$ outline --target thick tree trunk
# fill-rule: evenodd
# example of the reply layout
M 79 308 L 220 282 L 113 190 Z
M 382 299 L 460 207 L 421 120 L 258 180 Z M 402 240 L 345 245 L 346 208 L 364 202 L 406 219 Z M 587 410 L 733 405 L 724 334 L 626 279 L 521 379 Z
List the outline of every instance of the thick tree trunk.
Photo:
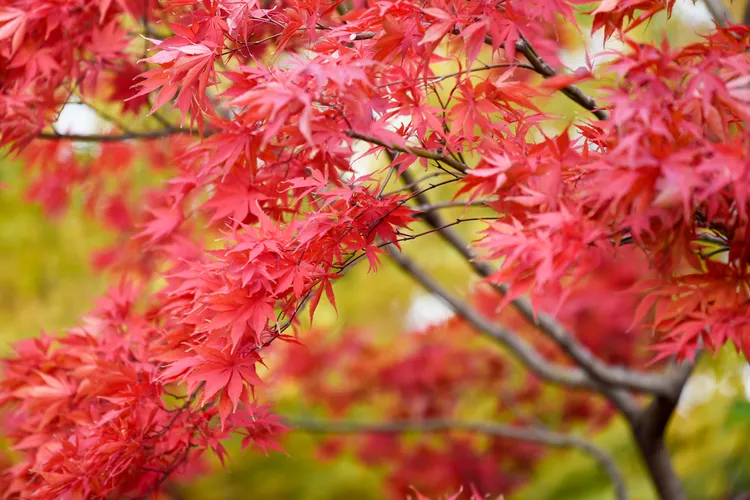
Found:
M 673 413 L 679 398 L 679 394 L 671 398 L 657 396 L 645 411 L 631 422 L 631 427 L 641 454 L 661 500 L 682 500 L 686 499 L 682 485 L 672 466 L 670 455 L 666 447 L 664 438 L 667 425 Z
M 680 481 L 673 469 L 670 455 L 665 445 L 663 435 L 646 441 L 643 441 L 637 438 L 640 451 L 659 496 L 663 500 L 682 500 L 686 498 Z

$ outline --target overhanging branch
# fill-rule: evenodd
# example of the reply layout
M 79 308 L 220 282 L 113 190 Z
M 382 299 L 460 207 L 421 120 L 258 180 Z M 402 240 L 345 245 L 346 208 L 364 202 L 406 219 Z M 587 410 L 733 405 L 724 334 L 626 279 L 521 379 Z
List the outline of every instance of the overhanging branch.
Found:
M 296 418 L 285 418 L 284 423 L 296 430 L 313 433 L 336 434 L 381 433 L 389 434 L 398 433 L 431 433 L 457 431 L 481 434 L 537 443 L 553 447 L 578 449 L 590 455 L 605 471 L 613 484 L 618 499 L 622 500 L 627 498 L 624 481 L 614 461 L 607 453 L 585 440 L 575 436 L 556 432 L 541 427 L 526 427 L 494 423 L 466 422 L 439 419 L 406 421 L 380 422 L 378 423 L 351 421 L 325 421 Z

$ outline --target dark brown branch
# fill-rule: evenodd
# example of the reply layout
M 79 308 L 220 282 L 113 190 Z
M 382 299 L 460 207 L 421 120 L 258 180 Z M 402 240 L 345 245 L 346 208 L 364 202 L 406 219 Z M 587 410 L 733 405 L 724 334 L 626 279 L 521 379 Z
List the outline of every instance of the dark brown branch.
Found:
M 532 65 L 527 69 L 532 69 L 545 78 L 549 78 L 557 75 L 558 73 L 541 59 L 534 50 L 527 40 L 517 42 L 516 47 L 518 51 L 524 54 Z M 561 89 L 561 92 L 572 100 L 591 112 L 600 119 L 607 119 L 608 116 L 605 110 L 600 109 L 593 99 L 574 85 L 570 85 Z M 368 40 L 376 37 L 380 33 L 374 32 L 365 32 L 358 34 L 354 34 L 350 36 L 350 40 Z M 485 36 L 485 44 L 492 45 L 492 38 L 489 36 Z M 454 35 L 460 35 L 460 31 L 457 26 L 450 32 Z M 521 64 L 513 64 L 522 67 L 527 67 Z M 328 28 L 318 27 L 318 29 L 330 29 Z
M 682 500 L 686 497 L 679 479 L 672 468 L 671 459 L 664 440 L 666 428 L 679 401 L 680 395 L 696 363 L 686 363 L 672 371 L 670 378 L 674 387 L 674 393 L 669 396 L 657 395 L 646 409 L 641 412 L 636 418 L 629 421 L 635 439 L 653 482 L 661 498 L 669 500 Z
M 194 135 L 191 131 L 184 129 L 167 128 L 154 131 L 140 132 L 125 132 L 121 134 L 112 135 L 100 134 L 70 134 L 48 133 L 42 133 L 38 134 L 37 138 L 47 140 L 63 140 L 83 142 L 116 142 L 136 139 L 137 140 L 151 140 L 158 139 L 177 134 Z M 212 135 L 209 131 L 205 131 L 204 136 Z
M 570 85 L 559 89 L 563 94 L 581 106 L 590 111 L 598 118 L 603 120 L 608 118 L 608 114 L 595 103 L 594 99 L 586 94 L 575 85 Z M 516 50 L 524 54 L 534 70 L 539 74 L 545 78 L 550 78 L 559 74 L 554 69 L 541 59 L 528 41 L 529 40 L 523 40 L 516 43 Z M 489 36 L 485 36 L 484 44 L 493 45 L 492 38 Z M 460 31 L 457 27 L 453 29 L 452 34 L 456 35 L 460 35 Z
M 613 459 L 602 450 L 581 438 L 538 427 L 524 427 L 505 424 L 465 422 L 437 419 L 430 420 L 400 421 L 377 423 L 350 421 L 320 421 L 296 418 L 285 418 L 284 423 L 297 430 L 313 433 L 340 434 L 373 433 L 431 433 L 457 431 L 475 433 L 537 443 L 554 447 L 578 449 L 587 453 L 597 461 L 611 479 L 618 499 L 627 498 L 624 481 Z
M 350 130 L 346 132 L 349 137 L 360 140 L 395 151 L 409 154 L 443 163 L 450 166 L 459 172 L 463 174 L 467 173 L 469 169 L 468 165 L 440 152 L 432 151 L 420 148 L 405 146 L 403 147 L 386 143 L 376 138 Z
M 545 78 L 549 78 L 559 74 L 539 57 L 527 40 L 517 42 L 516 47 L 518 51 L 525 55 L 531 64 L 531 67 L 521 64 L 513 64 L 514 66 L 525 67 L 528 69 L 532 69 Z M 607 119 L 608 116 L 605 110 L 600 109 L 593 99 L 574 85 L 570 85 L 559 90 L 572 100 L 591 112 L 600 119 Z M 349 41 L 371 40 L 381 33 L 378 32 L 364 32 L 350 35 Z M 485 36 L 485 44 L 492 45 L 492 38 L 489 36 Z M 460 35 L 460 31 L 457 26 L 450 32 L 454 35 Z M 318 26 L 317 29 L 326 31 L 332 29 L 328 27 Z M 301 28 L 297 31 L 302 31 L 306 28 Z
M 591 112 L 600 120 L 604 120 L 608 119 L 608 113 L 599 106 L 592 97 L 587 95 L 579 88 L 574 85 L 569 85 L 559 90 L 570 99 Z M 537 73 L 546 78 L 550 78 L 558 75 L 557 71 L 546 63 L 535 51 L 528 41 L 524 40 L 517 43 L 516 46 L 517 50 L 522 53 L 533 67 Z
M 543 357 L 527 343 L 517 335 L 501 326 L 491 322 L 475 309 L 447 292 L 444 288 L 428 275 L 410 259 L 401 253 L 390 244 L 386 249 L 391 257 L 398 265 L 427 290 L 443 299 L 456 313 L 482 334 L 508 348 L 526 367 L 544 380 L 571 387 L 591 390 L 595 387 L 585 373 L 578 369 L 555 365 Z
M 414 208 L 418 212 L 418 216 L 422 216 L 427 213 L 447 208 L 466 208 L 473 207 L 490 208 L 487 204 L 496 200 L 476 200 L 474 201 L 465 201 L 445 202 L 420 205 Z

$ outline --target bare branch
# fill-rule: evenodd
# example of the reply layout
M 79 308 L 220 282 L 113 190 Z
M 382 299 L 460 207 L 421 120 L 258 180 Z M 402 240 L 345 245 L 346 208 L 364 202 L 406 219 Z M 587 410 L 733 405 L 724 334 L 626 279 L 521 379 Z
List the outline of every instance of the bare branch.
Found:
M 418 216 L 430 212 L 447 208 L 481 207 L 486 208 L 490 208 L 487 204 L 497 200 L 476 200 L 474 201 L 463 201 L 445 202 L 420 205 L 414 208 L 418 212 Z
M 527 343 L 517 335 L 501 326 L 493 323 L 482 316 L 477 310 L 448 293 L 444 288 L 428 275 L 410 259 L 401 253 L 390 244 L 386 249 L 393 260 L 427 290 L 442 298 L 454 311 L 482 334 L 500 343 L 506 347 L 528 368 L 544 380 L 567 386 L 592 390 L 594 385 L 582 370 L 556 365 L 544 358 Z
M 184 129 L 167 128 L 154 131 L 140 132 L 125 132 L 121 134 L 112 135 L 100 134 L 70 134 L 48 133 L 41 133 L 37 135 L 37 139 L 52 140 L 62 140 L 84 142 L 116 142 L 136 139 L 145 140 L 151 140 L 163 138 L 172 135 L 180 134 L 187 135 L 195 135 L 191 131 Z M 209 136 L 212 132 L 206 131 L 203 136 Z
M 366 433 L 407 433 L 412 432 L 431 433 L 457 431 L 474 433 L 538 443 L 553 447 L 578 449 L 590 455 L 606 472 L 613 484 L 618 499 L 627 499 L 624 481 L 614 461 L 607 453 L 585 440 L 575 436 L 556 432 L 540 427 L 526 427 L 495 423 L 464 422 L 439 419 L 374 423 L 351 421 L 320 421 L 296 418 L 285 418 L 284 423 L 297 430 L 313 433 L 332 433 L 343 434 Z

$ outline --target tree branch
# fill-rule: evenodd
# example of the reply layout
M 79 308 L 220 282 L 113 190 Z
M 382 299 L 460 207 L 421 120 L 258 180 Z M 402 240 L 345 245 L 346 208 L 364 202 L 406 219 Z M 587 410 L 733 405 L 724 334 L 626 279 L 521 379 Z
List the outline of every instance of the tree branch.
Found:
M 721 0 L 703 0 L 712 17 L 719 26 L 723 28 L 727 28 L 729 23 L 734 24 L 733 16 L 729 10 Z M 747 18 L 747 11 L 746 16 Z
M 429 85 L 441 82 L 449 78 L 484 71 L 488 71 L 493 69 L 506 68 L 521 68 L 533 71 L 537 71 L 534 67 L 523 63 L 498 63 L 496 64 L 484 65 L 480 67 L 473 68 L 447 74 L 431 76 L 426 78 L 426 82 L 422 85 Z M 378 85 L 376 88 L 382 88 L 396 85 L 404 82 L 404 80 L 398 80 Z
M 367 142 L 390 150 L 409 154 L 443 163 L 450 166 L 462 174 L 466 174 L 469 169 L 468 165 L 442 153 L 428 150 L 421 148 L 411 147 L 407 146 L 403 147 L 386 143 L 377 138 L 365 135 L 352 130 L 345 132 L 349 137 Z
M 535 326 L 546 336 L 551 339 L 572 359 L 593 377 L 605 383 L 618 387 L 633 389 L 642 392 L 660 394 L 672 394 L 672 385 L 668 378 L 660 374 L 649 374 L 607 365 L 576 339 L 574 335 L 553 317 L 543 312 L 535 311 L 530 301 L 522 297 L 513 300 L 511 304 L 528 322 Z M 481 277 L 489 278 L 495 271 L 489 263 L 479 260 L 466 242 L 456 233 L 452 231 L 442 233 L 443 237 L 468 260 L 470 264 Z M 509 287 L 504 284 L 491 284 L 501 295 L 508 295 Z M 431 215 L 436 215 L 433 211 Z
M 544 380 L 571 387 L 593 390 L 594 385 L 585 373 L 579 369 L 560 366 L 553 364 L 542 356 L 528 344 L 514 333 L 484 318 L 477 310 L 448 293 L 444 288 L 428 275 L 410 259 L 396 250 L 392 245 L 388 245 L 386 249 L 390 256 L 398 265 L 427 290 L 443 299 L 454 311 L 482 334 L 500 343 L 510 350 L 526 367 Z
M 148 140 L 153 140 L 177 134 L 194 135 L 191 131 L 183 129 L 168 128 L 160 130 L 143 132 L 125 132 L 121 134 L 112 135 L 100 134 L 70 134 L 48 133 L 41 133 L 37 135 L 37 139 L 52 140 L 63 140 L 83 142 L 117 142 L 135 139 Z M 204 136 L 211 135 L 211 132 L 207 131 Z
M 559 74 L 555 70 L 544 62 L 529 43 L 528 40 L 523 40 L 516 43 L 516 50 L 524 54 L 531 64 L 533 70 L 545 78 L 550 78 Z M 575 102 L 593 113 L 598 118 L 603 120 L 608 118 L 608 114 L 604 110 L 600 109 L 593 99 L 574 85 L 569 85 L 559 90 Z M 487 34 L 483 42 L 487 45 L 493 45 L 492 38 Z M 460 30 L 456 27 L 450 32 L 454 35 L 460 35 Z M 503 47 L 504 43 L 499 45 Z
M 421 205 L 415 207 L 418 216 L 422 216 L 427 213 L 447 208 L 465 208 L 469 207 L 492 208 L 487 205 L 497 200 L 476 200 L 472 201 L 464 201 L 444 202 Z
M 587 95 L 579 88 L 574 85 L 569 85 L 559 90 L 570 99 L 591 112 L 600 120 L 604 120 L 608 119 L 608 114 L 605 110 L 601 109 L 592 97 Z M 524 55 L 536 72 L 545 78 L 551 78 L 559 74 L 539 56 L 527 40 L 523 40 L 516 43 L 516 47 L 518 51 L 524 54 Z
M 640 451 L 655 486 L 661 498 L 669 500 L 682 500 L 686 497 L 679 479 L 672 468 L 671 459 L 664 440 L 665 431 L 677 405 L 683 388 L 694 368 L 695 363 L 685 363 L 672 371 L 669 377 L 674 386 L 674 393 L 668 396 L 657 395 L 646 409 L 629 422 Z
M 549 78 L 557 75 L 558 73 L 539 57 L 527 40 L 516 42 L 516 49 L 524 54 L 531 64 L 530 68 L 521 64 L 515 66 L 527 67 L 527 69 L 532 69 L 545 78 Z M 600 109 L 593 99 L 574 85 L 570 85 L 559 90 L 572 100 L 591 112 L 600 119 L 607 119 L 608 116 L 605 110 Z M 378 36 L 380 32 L 364 32 L 353 34 L 349 37 L 350 43 L 354 41 L 369 40 Z M 492 38 L 489 36 L 485 36 L 484 44 L 493 45 Z M 454 27 L 450 34 L 457 35 L 462 34 L 458 27 Z M 317 30 L 330 30 L 330 28 L 326 27 L 318 26 Z M 306 28 L 301 28 L 297 31 L 302 31 Z
M 351 421 L 320 421 L 296 418 L 285 418 L 284 423 L 297 430 L 313 433 L 333 433 L 342 434 L 365 433 L 403 433 L 414 432 L 431 433 L 455 431 L 461 431 L 532 442 L 560 448 L 576 448 L 589 454 L 606 472 L 613 484 L 618 499 L 622 500 L 627 498 L 624 481 L 613 459 L 602 450 L 581 438 L 538 427 L 524 427 L 505 424 L 465 422 L 440 419 L 375 423 Z
M 524 298 L 517 298 L 510 303 L 525 319 L 554 341 L 575 361 L 595 378 L 613 386 L 627 388 L 649 393 L 669 395 L 673 390 L 669 379 L 662 375 L 647 374 L 606 365 L 595 356 L 558 322 L 551 316 L 534 310 L 530 302 Z M 422 219 L 434 228 L 442 228 L 438 233 L 467 260 L 477 274 L 485 278 L 494 274 L 494 270 L 490 264 L 480 260 L 467 243 L 455 232 L 448 228 L 443 228 L 446 224 L 438 213 L 432 211 L 423 214 Z M 414 197 L 420 205 L 429 205 L 429 199 L 423 193 Z M 508 293 L 507 285 L 492 284 L 493 288 L 503 295 Z M 405 171 L 402 177 L 406 183 L 413 183 L 413 178 L 409 172 Z M 634 405 L 622 402 L 633 410 Z

